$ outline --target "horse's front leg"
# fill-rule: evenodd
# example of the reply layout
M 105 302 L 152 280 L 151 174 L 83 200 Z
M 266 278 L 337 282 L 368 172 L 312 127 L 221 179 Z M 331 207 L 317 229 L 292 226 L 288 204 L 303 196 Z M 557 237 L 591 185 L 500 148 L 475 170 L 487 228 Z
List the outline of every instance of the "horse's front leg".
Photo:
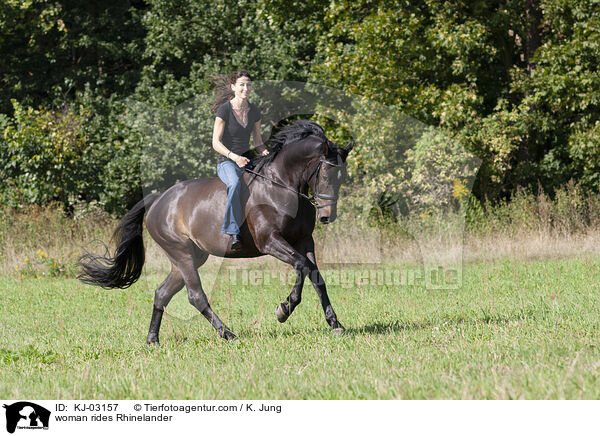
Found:
M 280 304 L 276 309 L 276 316 L 279 322 L 283 323 L 287 320 L 296 307 L 300 304 L 302 291 L 305 277 L 306 277 L 306 271 L 303 269 L 296 269 L 296 275 L 297 273 L 296 281 L 293 288 L 291 292 L 285 301 Z
M 314 252 L 314 242 L 311 238 L 304 241 L 299 245 L 297 249 L 293 247 L 279 235 L 273 234 L 263 251 L 272 255 L 294 267 L 297 273 L 296 281 L 292 290 L 288 298 L 277 307 L 276 312 L 277 319 L 281 322 L 285 322 L 300 302 L 305 277 L 310 274 L 310 279 L 317 293 L 324 311 L 326 320 L 335 334 L 341 334 L 346 330 L 339 322 L 330 302 L 324 281 L 317 267 Z
M 317 266 L 314 250 L 314 242 L 311 238 L 306 244 L 306 255 L 311 264 L 311 269 L 309 275 L 311 281 L 320 300 L 325 316 L 327 323 L 331 326 L 333 334 L 344 334 L 345 329 L 338 320 L 328 296 L 326 286 L 323 278 Z
M 260 247 L 261 251 L 271 255 L 286 263 L 290 264 L 296 271 L 296 281 L 291 292 L 285 301 L 278 305 L 276 309 L 276 316 L 278 321 L 282 323 L 286 321 L 294 310 L 301 302 L 301 296 L 305 278 L 311 269 L 311 263 L 301 251 L 291 246 L 282 236 L 277 233 L 272 233 L 262 247 Z

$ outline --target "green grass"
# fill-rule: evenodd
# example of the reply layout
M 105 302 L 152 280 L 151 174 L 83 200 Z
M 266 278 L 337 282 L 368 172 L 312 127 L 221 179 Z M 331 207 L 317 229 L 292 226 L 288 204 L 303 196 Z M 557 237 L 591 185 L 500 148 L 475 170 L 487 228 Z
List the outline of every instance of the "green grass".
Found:
M 330 296 L 339 318 L 349 331 L 341 338 L 330 334 L 312 286 L 306 283 L 302 303 L 284 325 L 275 321 L 274 308 L 290 292 L 287 284 L 237 286 L 228 290 L 225 281 L 208 291 L 212 307 L 241 339 L 231 344 L 220 339 L 206 321 L 189 308 L 184 290 L 177 296 L 163 322 L 160 347 L 147 347 L 144 342 L 149 324 L 154 286 L 163 277 L 148 275 L 130 289 L 109 291 L 85 286 L 72 279 L 3 276 L 0 280 L 0 397 L 50 399 L 130 399 L 134 398 L 213 399 L 418 399 L 451 398 L 499 399 L 514 398 L 540 399 L 553 398 L 584 399 L 600 398 L 600 262 L 595 258 L 528 262 L 506 261 L 466 266 L 462 290 L 432 291 L 418 285 L 399 287 L 391 285 L 329 286 Z

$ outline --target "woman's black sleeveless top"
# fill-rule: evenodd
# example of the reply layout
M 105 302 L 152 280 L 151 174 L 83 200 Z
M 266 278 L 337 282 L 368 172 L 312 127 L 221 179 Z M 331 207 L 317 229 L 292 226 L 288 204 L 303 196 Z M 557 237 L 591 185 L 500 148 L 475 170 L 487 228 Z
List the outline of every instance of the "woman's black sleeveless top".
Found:
M 225 121 L 225 128 L 222 136 L 221 141 L 229 150 L 236 154 L 248 157 L 248 153 L 250 148 L 249 141 L 256 122 L 261 119 L 261 113 L 257 106 L 249 103 L 248 122 L 245 128 L 238 122 L 232 108 L 229 100 L 220 106 L 215 115 Z M 227 159 L 225 156 L 219 155 L 219 164 Z

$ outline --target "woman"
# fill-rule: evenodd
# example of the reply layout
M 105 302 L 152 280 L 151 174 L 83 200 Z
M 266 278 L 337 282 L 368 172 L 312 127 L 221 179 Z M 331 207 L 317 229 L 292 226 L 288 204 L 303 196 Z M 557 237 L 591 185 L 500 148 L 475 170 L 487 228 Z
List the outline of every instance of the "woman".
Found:
M 263 143 L 260 132 L 261 116 L 260 109 L 247 101 L 251 85 L 251 78 L 248 72 L 244 70 L 240 70 L 229 76 L 218 76 L 217 80 L 221 82 L 212 109 L 216 114 L 213 132 L 213 148 L 220 154 L 217 169 L 218 176 L 227 185 L 227 202 L 225 215 L 221 232 L 231 236 L 231 248 L 236 251 L 243 247 L 240 235 L 240 228 L 244 218 L 240 198 L 241 175 L 243 174 L 243 167 L 249 162 L 250 136 L 252 135 L 255 148 L 263 155 L 269 154 Z

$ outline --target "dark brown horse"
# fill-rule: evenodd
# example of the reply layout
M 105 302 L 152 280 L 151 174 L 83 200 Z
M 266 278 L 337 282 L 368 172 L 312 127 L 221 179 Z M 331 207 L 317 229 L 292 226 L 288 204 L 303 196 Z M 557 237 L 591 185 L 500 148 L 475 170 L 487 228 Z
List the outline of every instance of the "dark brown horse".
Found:
M 345 330 L 338 320 L 329 300 L 325 284 L 316 264 L 313 234 L 316 216 L 325 224 L 335 221 L 339 188 L 345 175 L 346 158 L 352 147 L 352 142 L 345 148 L 338 147 L 328 140 L 319 124 L 303 121 L 299 121 L 279 132 L 271 141 L 271 154 L 258 159 L 259 173 L 244 173 L 245 187 L 241 193 L 246 219 L 240 231 L 244 245 L 242 251 L 231 251 L 229 237 L 220 232 L 226 204 L 226 187 L 218 178 L 195 179 L 178 183 L 163 193 L 149 195 L 133 207 L 122 219 L 115 232 L 118 245 L 114 256 L 105 257 L 88 254 L 81 259 L 82 272 L 79 277 L 83 282 L 108 288 L 127 288 L 140 277 L 144 260 L 142 229 L 143 217 L 147 207 L 146 227 L 152 237 L 164 251 L 171 262 L 171 272 L 155 292 L 154 307 L 147 342 L 158 343 L 160 326 L 164 309 L 177 292 L 186 286 L 189 300 L 215 328 L 220 336 L 228 340 L 236 338 L 212 310 L 205 294 L 197 271 L 210 255 L 232 258 L 247 258 L 269 254 L 293 266 L 298 276 L 289 297 L 276 308 L 276 317 L 281 322 L 285 322 L 301 300 L 301 294 L 305 278 L 308 275 L 318 295 L 328 323 L 335 334 Z

